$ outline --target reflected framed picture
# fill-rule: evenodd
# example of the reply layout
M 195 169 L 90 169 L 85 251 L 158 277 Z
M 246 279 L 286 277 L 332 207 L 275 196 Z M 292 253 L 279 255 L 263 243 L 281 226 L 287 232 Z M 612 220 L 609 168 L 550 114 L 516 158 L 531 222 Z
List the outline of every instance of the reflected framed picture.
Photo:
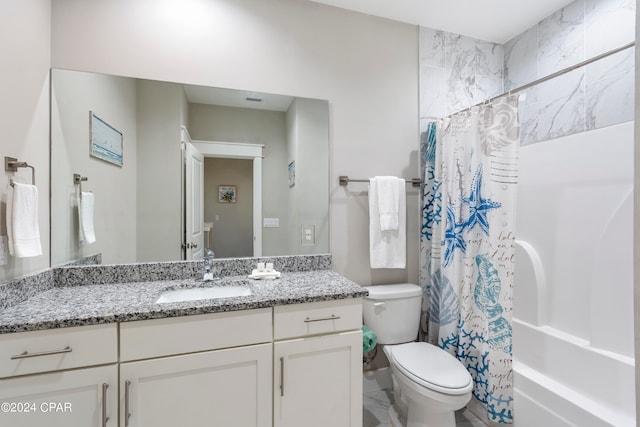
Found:
M 288 165 L 288 184 L 290 188 L 294 186 L 295 186 L 295 161 L 291 161 Z
M 218 203 L 236 203 L 236 199 L 237 193 L 236 186 L 232 185 L 218 185 Z
M 90 155 L 92 156 L 119 166 L 123 166 L 123 134 L 90 111 Z

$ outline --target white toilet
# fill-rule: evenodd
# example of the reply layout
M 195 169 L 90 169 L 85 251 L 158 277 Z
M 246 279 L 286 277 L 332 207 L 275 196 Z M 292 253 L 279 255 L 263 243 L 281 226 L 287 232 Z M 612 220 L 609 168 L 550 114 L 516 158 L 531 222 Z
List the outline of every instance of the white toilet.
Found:
M 393 427 L 455 427 L 455 416 L 454 411 L 462 408 L 470 401 L 473 384 L 471 375 L 457 359 L 438 347 L 424 342 L 415 342 L 419 328 L 422 293 L 421 287 L 411 284 L 396 284 L 366 287 L 370 295 L 364 299 L 363 314 L 365 325 L 377 335 L 379 344 L 383 344 L 385 353 L 389 360 L 392 374 L 395 402 L 389 409 L 389 417 Z

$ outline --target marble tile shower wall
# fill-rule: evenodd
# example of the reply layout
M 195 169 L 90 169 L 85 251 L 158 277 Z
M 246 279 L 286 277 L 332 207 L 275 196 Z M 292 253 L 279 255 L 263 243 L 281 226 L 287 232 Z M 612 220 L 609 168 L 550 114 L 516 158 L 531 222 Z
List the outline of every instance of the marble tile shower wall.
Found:
M 420 28 L 420 98 L 421 130 L 431 119 L 443 117 L 497 95 L 586 60 L 635 40 L 635 0 L 577 0 L 570 4 L 509 41 L 504 46 L 426 28 Z M 628 49 L 524 91 L 520 109 L 522 145 L 529 144 L 633 120 L 634 114 L 634 49 Z
M 521 103 L 522 145 L 529 144 L 633 120 L 634 114 L 634 68 L 635 54 L 633 47 L 526 90 L 526 97 Z M 504 45 L 505 61 L 504 72 L 505 90 L 509 90 L 614 49 L 635 40 L 635 0 L 577 0 L 508 42 Z
M 422 127 L 429 121 L 446 116 L 497 95 L 503 93 L 503 46 L 499 44 L 483 41 L 455 34 L 424 27 L 420 27 L 420 83 L 420 114 Z

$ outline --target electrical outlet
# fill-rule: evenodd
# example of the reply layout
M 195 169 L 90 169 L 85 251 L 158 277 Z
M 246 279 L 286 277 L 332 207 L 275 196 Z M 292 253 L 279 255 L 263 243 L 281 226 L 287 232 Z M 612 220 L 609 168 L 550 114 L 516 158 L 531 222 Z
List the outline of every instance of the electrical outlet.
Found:
M 302 245 L 315 245 L 315 226 L 313 225 L 302 225 Z

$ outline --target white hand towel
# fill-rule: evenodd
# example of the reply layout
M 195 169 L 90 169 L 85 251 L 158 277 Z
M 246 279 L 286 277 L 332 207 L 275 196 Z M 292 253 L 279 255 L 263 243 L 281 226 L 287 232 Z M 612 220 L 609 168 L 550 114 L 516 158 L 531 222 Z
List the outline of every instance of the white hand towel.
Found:
M 402 181 L 402 186 L 404 187 L 404 180 L 393 176 L 379 176 L 370 180 L 372 186 L 377 186 L 376 190 L 378 201 L 378 211 L 380 219 L 379 221 L 381 231 L 392 230 L 398 229 L 399 223 L 398 217 L 399 211 L 399 185 L 399 181 Z M 403 187 L 401 192 L 404 193 Z
M 379 205 L 380 198 L 379 187 L 373 184 L 377 177 L 370 180 L 369 193 L 370 237 L 370 262 L 371 268 L 405 268 L 406 264 L 406 197 L 405 180 L 397 178 L 395 184 L 398 197 L 398 211 L 397 215 L 398 225 L 396 229 L 392 229 L 382 230 L 380 222 L 381 219 Z
M 79 223 L 79 233 L 80 243 L 84 245 L 90 244 L 96 241 L 94 226 L 94 194 L 90 192 L 82 192 L 78 201 L 78 205 L 79 213 L 78 211 Z
M 15 183 L 9 189 L 7 200 L 6 220 L 9 251 L 10 255 L 20 258 L 29 257 L 33 257 L 42 255 L 42 248 L 40 239 L 38 219 L 38 191 L 36 186 L 27 184 Z

